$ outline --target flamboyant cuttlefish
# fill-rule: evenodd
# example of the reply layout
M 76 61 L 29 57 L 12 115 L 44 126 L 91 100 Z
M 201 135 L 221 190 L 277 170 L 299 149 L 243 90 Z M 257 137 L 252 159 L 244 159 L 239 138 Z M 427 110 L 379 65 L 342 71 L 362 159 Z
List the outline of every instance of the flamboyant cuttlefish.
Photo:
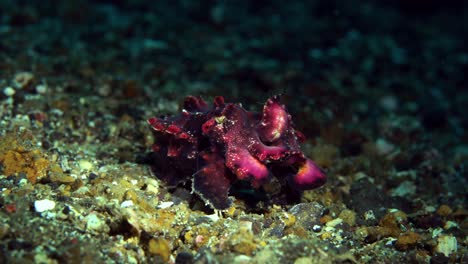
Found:
M 181 115 L 161 118 L 154 117 L 147 120 L 153 129 L 156 141 L 152 148 L 151 161 L 151 168 L 156 175 L 170 186 L 175 186 L 180 183 L 192 180 L 192 188 L 204 201 L 216 209 L 227 209 L 233 201 L 228 197 L 231 185 L 236 181 L 242 180 L 250 182 L 253 188 L 257 188 L 268 182 L 274 176 L 292 188 L 299 191 L 317 188 L 325 183 L 326 177 L 323 171 L 311 160 L 306 157 L 300 149 L 299 142 L 304 140 L 303 134 L 293 128 L 291 117 L 279 101 L 281 97 L 275 96 L 267 100 L 261 113 L 247 111 L 240 104 L 230 103 L 225 103 L 223 97 L 219 96 L 214 99 L 214 103 L 211 107 L 200 97 L 190 96 L 185 99 Z

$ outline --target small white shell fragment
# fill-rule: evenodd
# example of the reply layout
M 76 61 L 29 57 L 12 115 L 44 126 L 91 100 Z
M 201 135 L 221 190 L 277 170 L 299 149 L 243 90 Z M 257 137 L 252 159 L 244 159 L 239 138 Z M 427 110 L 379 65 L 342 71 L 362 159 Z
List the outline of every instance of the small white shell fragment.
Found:
M 90 161 L 86 160 L 80 160 L 78 163 L 79 166 L 81 170 L 86 171 L 84 170 L 89 171 L 93 168 L 93 164 Z
M 170 207 L 175 203 L 171 201 L 166 201 L 168 202 L 161 202 L 157 207 L 157 208 L 162 209 L 164 209 Z
M 395 146 L 391 143 L 382 138 L 376 139 L 375 146 L 378 154 L 383 156 L 388 155 L 394 151 L 395 150 Z
M 134 204 L 132 200 L 126 200 L 122 202 L 120 206 L 122 208 L 126 208 L 135 206 L 134 205 Z
M 36 212 L 41 213 L 45 211 L 51 210 L 55 208 L 56 203 L 53 201 L 48 199 L 44 199 L 42 200 L 38 200 L 34 202 L 34 207 Z
M 443 229 L 441 228 L 435 228 L 432 232 L 432 238 L 438 237 L 443 231 Z
M 16 92 L 12 87 L 7 87 L 3 89 L 3 93 L 7 96 L 9 97 L 13 96 Z
M 456 222 L 452 221 L 447 221 L 444 226 L 444 230 L 445 228 L 446 230 L 452 228 L 458 228 L 459 230 L 459 226 Z
M 47 85 L 41 84 L 40 84 L 36 86 L 36 92 L 40 94 L 45 94 L 47 91 L 47 87 L 48 89 Z
M 326 226 L 329 227 L 333 227 L 337 226 L 337 225 L 342 223 L 344 221 L 340 218 L 335 218 L 337 219 L 334 219 L 326 223 Z
M 440 253 L 444 254 L 447 258 L 450 254 L 455 253 L 457 250 L 457 241 L 455 237 L 451 235 L 442 235 L 437 238 L 438 243 L 435 250 Z
M 92 231 L 99 231 L 104 229 L 106 225 L 104 221 L 97 216 L 98 215 L 94 214 L 94 213 L 87 216 L 86 217 L 86 229 Z

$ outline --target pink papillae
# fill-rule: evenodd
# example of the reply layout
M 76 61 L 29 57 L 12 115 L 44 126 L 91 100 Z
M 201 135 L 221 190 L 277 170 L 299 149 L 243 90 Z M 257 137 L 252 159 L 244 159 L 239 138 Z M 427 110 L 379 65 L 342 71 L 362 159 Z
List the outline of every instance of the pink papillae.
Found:
M 234 150 L 228 150 L 225 156 L 229 157 L 226 162 L 226 166 L 241 180 L 250 180 L 253 187 L 258 187 L 268 179 L 269 172 L 266 166 L 257 159 L 250 154 L 246 149 L 238 149 Z
M 326 177 L 322 170 L 310 159 L 305 159 L 304 163 L 299 167 L 297 174 L 293 178 L 295 183 L 297 187 L 303 190 L 311 189 L 316 188 L 324 184 L 326 180 Z
M 259 133 L 262 140 L 266 142 L 272 142 L 280 138 L 290 126 L 290 118 L 283 105 L 279 104 L 279 97 L 275 96 L 275 97 L 268 99 L 264 107 L 263 112 L 262 118 L 259 127 Z
M 255 142 L 249 149 L 251 153 L 256 156 L 259 160 L 263 162 L 266 161 L 276 161 L 281 159 L 285 157 L 285 152 L 286 154 L 287 148 L 284 146 L 268 146 L 260 142 Z
M 208 204 L 217 209 L 226 209 L 231 203 L 228 194 L 233 183 L 237 181 L 247 181 L 255 188 L 259 188 L 270 179 L 270 175 L 278 178 L 281 185 L 289 182 L 289 186 L 299 191 L 316 188 L 325 183 L 326 177 L 322 170 L 311 160 L 306 158 L 300 149 L 299 143 L 305 140 L 303 134 L 294 129 L 291 118 L 284 105 L 280 103 L 280 96 L 275 96 L 267 100 L 261 113 L 250 112 L 244 109 L 240 104 L 225 103 L 223 96 L 216 97 L 211 108 L 201 97 L 189 96 L 184 101 L 181 114 L 176 116 L 161 118 L 151 117 L 147 122 L 152 127 L 156 140 L 151 157 L 153 170 L 157 176 L 172 186 L 191 180 L 193 184 L 193 191 L 200 195 Z

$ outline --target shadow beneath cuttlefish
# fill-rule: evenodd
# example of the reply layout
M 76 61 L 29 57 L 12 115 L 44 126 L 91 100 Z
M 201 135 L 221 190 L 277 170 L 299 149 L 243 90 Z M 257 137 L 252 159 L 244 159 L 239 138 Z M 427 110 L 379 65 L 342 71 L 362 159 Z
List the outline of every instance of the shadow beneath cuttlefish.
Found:
M 230 186 L 229 195 L 233 202 L 232 206 L 243 209 L 247 213 L 263 214 L 269 211 L 273 205 L 285 206 L 299 203 L 301 199 L 301 193 L 288 188 L 282 187 L 274 183 L 268 184 L 259 188 L 253 188 L 249 181 L 236 181 Z M 192 184 L 188 182 L 174 187 L 165 186 L 166 191 L 172 195 L 172 201 L 177 204 L 181 202 L 187 202 L 191 210 L 199 210 L 211 215 L 217 209 L 207 203 L 198 195 L 192 192 L 191 188 Z
M 229 197 L 233 207 L 242 208 L 248 213 L 265 213 L 269 211 L 272 205 L 286 206 L 300 203 L 302 192 L 294 189 L 286 180 L 279 181 L 277 177 L 272 177 L 271 181 L 255 189 L 249 181 L 237 180 L 233 178 L 229 188 Z M 183 177 L 187 180 L 180 181 L 180 179 L 174 180 L 174 176 L 177 178 L 172 170 L 161 170 L 161 168 L 168 168 L 167 164 L 161 164 L 157 163 L 158 168 L 155 169 L 155 155 L 153 151 L 144 156 L 140 156 L 136 163 L 148 165 L 152 175 L 160 180 L 163 192 L 160 194 L 162 199 L 168 192 L 171 196 L 172 201 L 176 204 L 186 201 L 192 210 L 199 210 L 211 214 L 216 210 L 221 209 L 214 206 L 201 197 L 196 190 L 193 190 L 193 177 Z

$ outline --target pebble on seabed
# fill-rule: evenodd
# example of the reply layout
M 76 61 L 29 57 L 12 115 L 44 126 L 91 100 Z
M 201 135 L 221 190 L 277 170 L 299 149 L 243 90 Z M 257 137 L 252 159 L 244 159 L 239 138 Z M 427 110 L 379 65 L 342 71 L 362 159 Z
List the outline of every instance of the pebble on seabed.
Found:
M 55 202 L 51 200 L 45 199 L 41 200 L 38 200 L 34 202 L 34 207 L 36 212 L 41 213 L 45 211 L 51 210 L 55 208 Z
M 16 93 L 15 89 L 14 89 L 11 87 L 6 87 L 3 89 L 3 93 L 7 96 L 10 97 L 14 95 Z

